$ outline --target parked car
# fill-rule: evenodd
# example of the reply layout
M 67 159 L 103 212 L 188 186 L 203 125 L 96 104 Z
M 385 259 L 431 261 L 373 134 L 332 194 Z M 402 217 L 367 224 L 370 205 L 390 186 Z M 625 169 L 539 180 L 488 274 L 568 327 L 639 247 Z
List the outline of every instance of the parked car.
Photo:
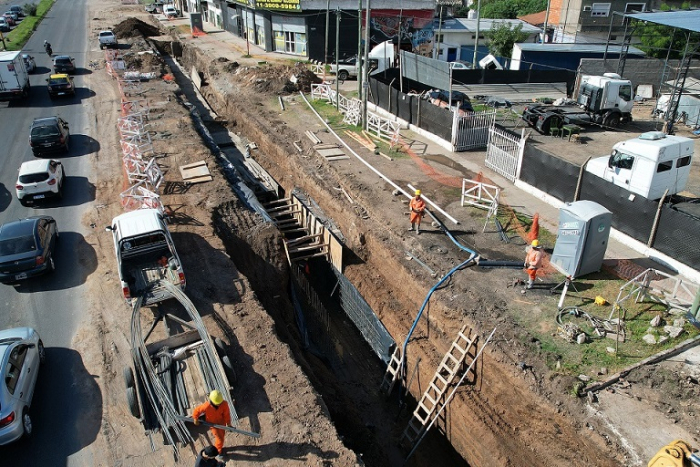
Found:
M 59 117 L 52 117 L 35 119 L 31 125 L 30 130 L 30 145 L 35 156 L 40 156 L 46 153 L 61 151 L 69 151 L 69 143 L 70 137 L 69 126 L 66 121 Z
M 9 222 L 0 226 L 0 282 L 4 284 L 16 284 L 29 278 L 53 272 L 55 268 L 53 257 L 54 251 L 58 236 L 56 221 L 50 216 L 35 216 Z
M 33 426 L 29 411 L 32 401 L 40 368 L 45 363 L 45 349 L 42 341 L 37 331 L 28 327 L 21 327 L 0 331 L 0 373 L 3 377 L 0 383 L 0 445 L 5 445 L 21 438 L 32 436 Z
M 178 10 L 176 9 L 174 5 L 170 4 L 166 4 L 168 5 L 164 5 L 162 10 L 165 17 L 168 18 L 174 18 L 179 16 Z
M 11 17 L 14 22 L 18 21 L 19 20 L 19 16 L 17 13 L 10 10 L 4 13 L 4 16 L 8 16 Z
M 18 5 L 12 5 L 9 10 L 15 13 L 21 18 L 25 17 L 25 15 L 24 11 L 22 7 Z
M 7 18 L 1 17 L 0 18 L 0 32 L 9 32 L 11 29 L 9 24 L 6 19 Z
M 471 69 L 471 66 L 460 62 L 448 62 L 450 63 L 450 67 L 454 70 L 466 70 Z
M 104 30 L 99 32 L 98 38 L 100 49 L 104 49 L 106 47 L 118 47 L 118 40 L 116 36 L 113 31 L 109 30 Z
M 10 14 L 6 12 L 2 15 L 5 19 L 9 26 L 14 26 L 16 25 L 16 21 L 14 17 Z
M 21 56 L 25 64 L 25 67 L 27 71 L 27 73 L 33 73 L 36 69 L 36 63 L 34 57 L 27 54 L 22 54 Z
M 47 88 L 50 98 L 67 95 L 75 95 L 75 88 L 73 78 L 66 74 L 52 74 L 47 80 Z
M 38 159 L 25 162 L 20 166 L 18 177 L 15 188 L 17 197 L 22 205 L 27 206 L 41 200 L 53 197 L 62 198 L 65 173 L 63 166 L 60 161 L 49 159 Z
M 75 62 L 74 58 L 67 55 L 57 55 L 53 60 L 53 66 L 55 73 L 75 73 Z

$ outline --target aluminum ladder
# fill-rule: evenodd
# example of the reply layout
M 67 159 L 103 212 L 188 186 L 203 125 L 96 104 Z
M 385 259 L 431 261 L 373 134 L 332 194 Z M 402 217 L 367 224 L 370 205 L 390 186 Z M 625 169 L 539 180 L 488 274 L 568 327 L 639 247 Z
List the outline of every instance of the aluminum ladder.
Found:
M 420 438 L 431 419 L 437 408 L 441 408 L 446 403 L 443 397 L 455 378 L 459 379 L 458 375 L 474 344 L 475 339 L 470 337 L 471 331 L 465 333 L 467 327 L 465 324 L 459 332 L 448 352 L 444 356 L 427 388 L 413 413 L 412 417 L 403 433 L 401 441 L 411 446 Z

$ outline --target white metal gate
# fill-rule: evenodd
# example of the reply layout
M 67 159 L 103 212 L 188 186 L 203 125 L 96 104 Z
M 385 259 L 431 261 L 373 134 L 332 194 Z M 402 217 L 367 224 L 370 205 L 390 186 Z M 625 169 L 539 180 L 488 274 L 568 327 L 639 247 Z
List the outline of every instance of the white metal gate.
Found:
M 455 152 L 478 148 L 486 147 L 489 137 L 489 130 L 493 125 L 495 121 L 496 111 L 496 109 L 471 113 L 467 115 L 459 115 L 456 111 L 454 114 L 452 130 L 452 145 Z
M 520 137 L 512 135 L 510 132 L 496 127 L 491 127 L 488 132 L 489 136 L 485 163 L 487 167 L 514 183 L 518 176 L 526 139 L 524 135 L 524 130 Z

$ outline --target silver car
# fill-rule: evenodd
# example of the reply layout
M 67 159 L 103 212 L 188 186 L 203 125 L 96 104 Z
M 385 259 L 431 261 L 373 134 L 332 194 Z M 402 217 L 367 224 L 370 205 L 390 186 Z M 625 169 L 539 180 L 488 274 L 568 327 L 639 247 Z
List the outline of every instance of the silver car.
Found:
M 33 328 L 23 327 L 0 331 L 0 373 L 2 377 L 0 384 L 0 445 L 8 444 L 24 436 L 29 437 L 33 430 L 29 411 L 37 380 L 40 364 L 44 362 L 45 356 L 45 350 L 42 342 L 37 332 Z

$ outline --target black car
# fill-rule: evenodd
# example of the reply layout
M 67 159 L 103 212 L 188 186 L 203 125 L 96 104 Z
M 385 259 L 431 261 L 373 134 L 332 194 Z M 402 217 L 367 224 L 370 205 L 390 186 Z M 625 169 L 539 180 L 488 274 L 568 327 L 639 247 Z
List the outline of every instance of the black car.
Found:
M 34 216 L 6 223 L 0 226 L 0 282 L 4 284 L 15 284 L 28 278 L 51 272 L 55 269 L 53 254 L 57 239 L 59 235 L 55 219 L 49 216 Z
M 30 145 L 35 156 L 40 156 L 47 153 L 62 151 L 68 152 L 70 135 L 68 123 L 61 118 L 56 116 L 52 117 L 35 119 L 30 128 Z
M 75 96 L 75 88 L 73 78 L 66 74 L 52 74 L 47 80 L 47 88 L 50 98 L 53 98 L 66 95 Z
M 55 73 L 75 73 L 75 59 L 67 55 L 57 55 L 53 60 L 53 65 Z

